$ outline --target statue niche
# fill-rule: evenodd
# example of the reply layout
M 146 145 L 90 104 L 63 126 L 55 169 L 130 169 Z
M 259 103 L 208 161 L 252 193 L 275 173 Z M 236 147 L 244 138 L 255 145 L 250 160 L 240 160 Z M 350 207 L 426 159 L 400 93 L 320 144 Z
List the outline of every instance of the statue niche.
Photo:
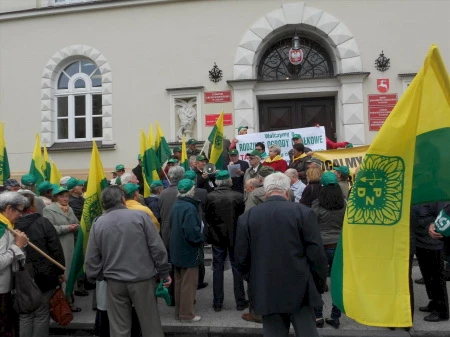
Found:
M 183 98 L 185 99 L 178 98 L 174 100 L 175 106 L 175 110 L 179 118 L 180 126 L 177 132 L 177 137 L 180 142 L 184 133 L 187 139 L 193 138 L 192 133 L 193 135 L 193 129 L 195 122 L 197 118 L 197 97 L 191 98 Z

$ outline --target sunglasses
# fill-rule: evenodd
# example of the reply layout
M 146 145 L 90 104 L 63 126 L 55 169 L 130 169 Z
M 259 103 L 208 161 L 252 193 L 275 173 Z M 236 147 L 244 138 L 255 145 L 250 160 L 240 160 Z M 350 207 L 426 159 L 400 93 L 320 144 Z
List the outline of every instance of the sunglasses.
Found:
M 24 210 L 22 209 L 20 209 L 14 206 L 11 206 L 11 208 L 15 210 L 21 214 L 25 213 L 24 212 Z

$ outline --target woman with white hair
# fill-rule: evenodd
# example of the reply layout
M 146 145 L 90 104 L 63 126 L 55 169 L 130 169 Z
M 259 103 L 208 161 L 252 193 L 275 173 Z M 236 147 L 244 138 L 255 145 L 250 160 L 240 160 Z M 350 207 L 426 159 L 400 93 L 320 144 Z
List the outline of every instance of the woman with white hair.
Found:
M 264 166 L 269 166 L 271 167 L 276 171 L 283 173 L 288 169 L 288 165 L 286 161 L 281 156 L 281 148 L 277 145 L 273 145 L 269 147 L 269 157 L 267 157 L 263 163 Z

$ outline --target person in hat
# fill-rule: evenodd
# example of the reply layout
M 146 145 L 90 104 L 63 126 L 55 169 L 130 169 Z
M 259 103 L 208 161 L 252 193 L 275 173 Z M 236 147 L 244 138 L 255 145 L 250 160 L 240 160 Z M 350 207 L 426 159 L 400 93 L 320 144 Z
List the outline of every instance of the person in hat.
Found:
M 308 169 L 312 167 L 322 168 L 323 164 L 321 160 L 317 158 L 313 157 L 308 157 L 307 161 L 306 159 L 307 169 Z
M 238 131 L 238 135 L 246 135 L 248 132 L 248 126 L 239 126 L 237 130 Z M 236 145 L 238 142 L 237 138 L 233 138 L 231 141 L 229 146 L 228 149 L 231 150 L 236 148 Z
M 305 148 L 303 144 L 294 144 L 293 147 L 293 157 L 289 165 L 289 168 L 293 168 L 297 170 L 299 179 L 305 184 L 307 183 L 306 179 L 307 163 L 308 158 L 309 158 L 305 152 Z
M 337 245 L 342 229 L 345 214 L 346 204 L 339 185 L 337 176 L 333 172 L 327 171 L 322 174 L 320 181 L 322 186 L 319 193 L 318 198 L 313 201 L 311 209 L 316 214 L 324 249 L 327 257 L 329 274 L 330 274 Z M 314 308 L 316 319 L 316 323 L 317 327 L 323 327 L 325 322 L 337 329 L 340 325 L 341 312 L 333 303 L 331 313 L 331 318 L 323 319 L 323 306 Z
M 244 176 L 244 186 L 248 180 L 256 177 L 259 171 L 263 166 L 261 162 L 261 152 L 257 151 L 258 150 L 254 150 L 249 153 L 246 154 L 248 158 L 249 164 L 249 168 L 245 171 Z M 246 199 L 247 195 L 245 192 L 244 196 Z
M 234 294 L 237 310 L 242 311 L 248 306 L 245 296 L 243 280 L 242 276 L 237 269 L 234 258 L 234 246 L 235 230 L 238 217 L 244 212 L 245 206 L 243 198 L 243 194 L 232 190 L 232 182 L 228 170 L 222 170 L 216 173 L 216 190 L 209 193 L 206 205 L 206 220 L 209 225 L 207 235 L 208 243 L 212 244 L 213 262 L 213 308 L 217 312 L 222 310 L 224 298 L 224 264 L 228 255 L 231 261 L 234 283 Z
M 161 193 L 164 189 L 164 186 L 161 180 L 155 180 L 151 183 L 150 188 L 150 192 L 151 192 L 150 196 L 144 199 L 145 205 L 152 211 L 154 215 L 158 220 L 161 225 L 161 219 L 159 203 L 159 198 Z
M 202 318 L 196 315 L 194 306 L 197 287 L 198 285 L 198 271 L 199 259 L 205 238 L 203 234 L 202 222 L 198 211 L 199 205 L 199 201 L 194 198 L 195 189 L 195 185 L 193 181 L 189 179 L 182 179 L 177 183 L 178 194 L 178 198 L 171 211 L 170 224 L 171 229 L 170 244 L 170 258 L 171 262 L 174 267 L 175 281 L 175 318 L 185 323 L 196 322 Z
M 21 177 L 21 189 L 17 192 L 24 191 L 29 191 L 34 194 L 36 195 L 36 185 L 35 187 L 36 180 L 33 174 L 26 174 Z M 36 204 L 37 212 L 42 215 L 43 215 L 43 210 L 46 206 L 44 202 L 41 198 L 37 198 L 36 200 Z
M 41 183 L 40 183 L 37 188 L 40 195 L 40 199 L 42 199 L 46 207 L 52 203 L 52 198 L 53 186 L 49 181 L 45 181 Z
M 262 203 L 266 200 L 265 196 L 265 192 L 263 186 L 264 179 L 269 175 L 275 172 L 275 171 L 272 167 L 268 166 L 263 166 L 258 172 L 256 177 L 254 178 L 258 179 L 260 187 L 255 188 L 248 196 L 246 200 L 245 201 L 245 210 L 247 210 L 257 205 Z
M 72 176 L 65 176 L 61 178 L 60 179 L 60 186 L 65 187 L 66 187 L 66 185 L 68 181 L 71 177 Z
M 196 159 L 196 166 L 194 170 L 192 170 L 196 173 L 197 177 L 197 183 L 196 187 L 205 189 L 209 192 L 210 192 L 215 189 L 213 188 L 215 187 L 213 182 L 214 176 L 214 172 L 211 173 L 205 172 L 205 167 L 208 162 L 208 160 L 205 156 L 201 155 L 199 155 Z
M 132 170 L 133 173 L 136 177 L 139 182 L 139 190 L 140 194 L 143 194 L 144 192 L 144 182 L 142 170 L 142 157 L 139 153 L 137 157 L 138 163 Z
M 261 154 L 261 162 L 263 162 L 268 156 L 268 155 L 265 151 L 265 144 L 262 142 L 257 142 L 255 145 L 255 150 L 260 152 Z
M 263 164 L 264 166 L 268 166 L 272 167 L 275 171 L 278 171 L 283 173 L 288 169 L 288 165 L 286 161 L 281 156 L 281 148 L 277 145 L 273 145 L 269 147 L 269 157 L 264 160 Z
M 244 193 L 244 178 L 245 172 L 249 167 L 249 162 L 245 161 L 239 159 L 239 152 L 235 149 L 233 149 L 229 151 L 229 158 L 230 160 L 229 165 L 239 165 L 239 169 L 234 172 L 235 174 L 236 175 L 231 178 L 232 180 L 232 190 L 237 192 Z
M 307 170 L 306 173 L 307 184 L 302 194 L 300 201 L 301 204 L 311 207 L 314 200 L 318 198 L 320 192 L 321 186 L 320 179 L 323 173 L 323 171 L 321 168 L 313 167 Z
M 20 189 L 20 185 L 18 181 L 15 179 L 7 179 L 4 183 L 5 188 L 9 191 L 16 192 Z
M 59 240 L 63 249 L 65 260 L 65 266 L 71 266 L 74 251 L 75 237 L 79 227 L 79 222 L 72 209 L 69 205 L 69 191 L 62 186 L 54 185 L 52 192 L 52 204 L 46 207 L 43 212 L 43 216 L 47 218 L 52 223 L 55 228 L 59 238 Z M 73 306 L 72 294 L 66 294 L 67 299 L 71 307 L 73 312 L 78 312 L 82 310 Z M 67 267 L 64 273 L 65 280 L 68 280 L 70 272 L 70 267 Z M 63 288 L 65 291 L 65 284 L 63 284 Z
M 160 230 L 160 223 L 151 210 L 146 206 L 142 205 L 139 201 L 140 197 L 139 190 L 139 185 L 134 183 L 129 183 L 122 185 L 124 191 L 126 202 L 125 204 L 128 209 L 142 211 L 146 213 L 150 216 L 152 222 L 155 226 L 159 233 Z
M 284 173 L 289 177 L 291 184 L 290 188 L 292 192 L 294 195 L 294 201 L 296 202 L 300 202 L 303 192 L 306 187 L 298 177 L 297 171 L 295 169 L 289 168 L 291 169 L 287 169 Z
M 346 166 L 341 166 L 337 167 L 333 167 L 333 168 L 338 179 L 340 188 L 341 188 L 344 199 L 346 200 L 348 199 L 350 186 L 349 183 L 350 171 L 348 167 Z
M 199 156 L 201 153 L 201 151 L 197 149 L 196 144 L 197 146 L 197 141 L 194 139 L 190 139 L 186 142 L 187 148 L 187 156 L 196 155 L 194 156 Z
M 66 185 L 67 190 L 69 191 L 69 204 L 78 220 L 79 221 L 81 221 L 82 212 L 83 212 L 84 203 L 83 192 L 82 193 L 83 183 L 75 177 L 71 177 L 68 181 Z
M 169 181 L 168 180 L 168 171 L 169 171 L 171 167 L 178 165 L 178 160 L 175 158 L 171 158 L 167 161 L 166 165 L 160 175 L 160 179 L 166 187 L 170 185 Z
M 303 144 L 303 142 L 302 138 L 300 134 L 293 134 L 292 139 L 292 146 L 294 147 L 295 144 Z M 294 157 L 294 149 L 291 149 L 288 153 L 290 160 L 290 162 L 292 162 Z M 312 151 L 310 148 L 306 147 L 304 147 L 304 152 L 308 155 L 312 155 Z
M 182 150 L 180 146 L 179 148 L 178 146 L 173 148 L 173 153 L 172 158 L 177 159 L 179 161 L 181 161 L 182 154 Z
M 262 319 L 264 336 L 289 336 L 289 324 L 292 322 L 297 336 L 318 337 L 313 311 L 313 307 L 323 305 L 320 295 L 327 278 L 327 262 L 315 214 L 309 209 L 301 205 L 289 201 L 290 182 L 288 177 L 281 173 L 273 173 L 265 178 L 264 187 L 267 197 L 267 201 L 250 209 L 240 216 L 238 220 L 235 247 L 235 258 L 240 272 L 248 282 L 251 304 L 256 314 L 261 315 Z
M 111 180 L 111 185 L 122 185 L 121 176 L 125 173 L 125 169 L 124 165 L 120 164 L 117 164 L 115 168 L 116 177 Z

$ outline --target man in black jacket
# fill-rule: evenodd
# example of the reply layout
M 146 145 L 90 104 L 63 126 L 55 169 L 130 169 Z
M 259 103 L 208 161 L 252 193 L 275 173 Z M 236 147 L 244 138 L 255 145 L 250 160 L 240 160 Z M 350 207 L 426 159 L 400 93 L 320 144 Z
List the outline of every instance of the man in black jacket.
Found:
M 266 202 L 252 208 L 239 217 L 236 236 L 235 255 L 239 270 L 249 282 L 249 297 L 255 313 L 263 316 L 263 332 L 265 337 L 287 337 L 289 333 L 289 326 L 292 322 L 297 336 L 318 337 L 313 311 L 313 307 L 323 305 L 319 293 L 323 293 L 327 275 L 327 261 L 315 214 L 306 206 L 295 203 L 289 202 L 289 194 L 290 182 L 287 176 L 281 173 L 274 173 L 265 178 L 264 187 L 268 198 Z
M 240 170 L 235 171 L 236 175 L 236 176 L 231 178 L 232 180 L 232 185 L 231 189 L 234 191 L 241 192 L 239 193 L 244 193 L 244 176 L 245 172 L 249 167 L 249 162 L 245 161 L 239 159 L 239 152 L 235 149 L 229 151 L 229 165 L 240 165 Z M 224 165 L 224 169 L 228 169 L 227 168 L 228 165 Z
M 213 303 L 213 307 L 216 312 L 221 311 L 224 298 L 224 264 L 228 254 L 232 267 L 234 286 L 234 292 L 237 308 L 240 311 L 245 309 L 249 305 L 246 300 L 242 275 L 238 271 L 234 256 L 234 242 L 236 225 L 238 217 L 244 212 L 244 207 L 243 194 L 232 190 L 232 181 L 227 170 L 222 170 L 217 173 L 215 182 L 217 186 L 216 190 L 208 194 L 206 206 L 206 218 L 209 228 L 207 237 L 208 243 L 212 243 L 213 261 L 213 290 L 214 296 Z

